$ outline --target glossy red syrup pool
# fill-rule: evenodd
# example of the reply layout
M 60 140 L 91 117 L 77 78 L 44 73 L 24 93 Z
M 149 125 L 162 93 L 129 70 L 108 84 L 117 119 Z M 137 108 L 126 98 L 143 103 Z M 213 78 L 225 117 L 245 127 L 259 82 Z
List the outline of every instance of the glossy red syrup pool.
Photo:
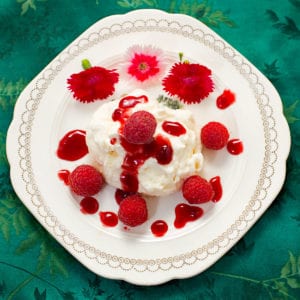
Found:
M 196 206 L 192 206 L 182 203 L 181 203 L 176 206 L 175 211 L 175 219 L 174 224 L 175 228 L 180 229 L 178 228 L 183 228 L 186 224 L 188 222 L 194 221 L 198 219 L 202 216 L 204 212 L 202 208 Z
M 154 235 L 158 237 L 163 237 L 161 236 L 165 235 L 168 230 L 168 226 L 166 222 L 162 220 L 158 220 L 153 223 L 152 223 L 151 227 L 151 231 L 153 234 Z
M 115 194 L 115 199 L 118 204 L 119 204 L 127 197 L 131 195 L 133 195 L 136 193 L 128 192 L 124 191 L 120 189 L 116 189 Z
M 178 122 L 166 121 L 164 121 L 162 125 L 163 130 L 169 134 L 174 136 L 178 136 L 182 135 L 186 133 L 186 130 L 184 126 Z
M 93 197 L 84 197 L 80 202 L 80 209 L 82 213 L 87 214 L 94 214 L 98 211 L 99 207 L 99 204 L 97 200 Z
M 229 90 L 224 90 L 222 94 L 217 98 L 216 103 L 217 107 L 220 109 L 225 109 L 227 108 L 235 102 L 235 94 Z
M 85 135 L 86 137 L 86 132 L 82 130 L 73 130 L 65 134 L 63 138 L 59 141 L 59 144 L 57 150 L 57 156 L 61 159 L 69 161 L 74 161 L 79 159 L 85 156 L 88 152 L 88 148 L 86 144 Z
M 69 185 L 69 179 L 70 171 L 68 170 L 63 170 L 65 169 L 58 171 L 58 175 L 59 179 L 63 181 L 66 184 L 64 185 Z
M 230 154 L 234 155 L 238 155 L 242 153 L 244 149 L 242 141 L 239 139 L 232 139 L 228 141 L 227 145 L 227 149 Z
M 101 221 L 105 226 L 112 227 L 116 226 L 118 223 L 118 216 L 113 212 L 105 211 L 107 212 L 100 212 L 100 219 Z
M 217 202 L 221 199 L 223 192 L 221 181 L 221 180 L 220 176 L 216 176 L 212 178 L 211 177 L 210 181 L 209 181 L 212 187 L 214 192 L 214 196 L 212 200 L 213 202 Z
M 119 135 L 120 133 L 120 143 L 126 153 L 122 165 L 122 171 L 120 176 L 120 180 L 123 191 L 128 192 L 137 193 L 139 184 L 138 177 L 138 169 L 147 159 L 152 158 L 156 159 L 158 163 L 164 165 L 170 163 L 173 157 L 173 150 L 170 142 L 168 138 L 161 135 L 155 137 L 152 142 L 145 144 L 133 144 L 126 141 L 122 136 L 122 132 L 126 121 L 130 115 L 130 110 L 138 104 L 148 102 L 148 98 L 144 95 L 140 96 L 129 96 L 125 97 L 120 100 L 118 108 L 113 112 L 112 117 L 113 121 L 117 121 L 120 122 Z

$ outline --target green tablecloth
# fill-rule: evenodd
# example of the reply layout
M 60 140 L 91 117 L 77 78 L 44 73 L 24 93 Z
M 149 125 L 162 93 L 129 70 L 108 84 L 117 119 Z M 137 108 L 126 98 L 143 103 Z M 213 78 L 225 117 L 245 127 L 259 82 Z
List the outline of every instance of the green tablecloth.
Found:
M 300 0 L 253 0 L 249 1 L 233 0 L 109 0 L 68 1 L 60 0 L 0 0 L 0 139 L 1 143 L 0 168 L 1 191 L 0 208 L 0 299 L 7 299 L 165 299 L 300 299 L 300 201 L 299 197 L 300 179 L 300 120 L 300 54 Z M 287 177 L 284 187 L 270 208 L 248 233 L 221 259 L 204 273 L 189 279 L 172 281 L 157 287 L 138 287 L 122 281 L 114 281 L 97 276 L 84 267 L 72 257 L 43 229 L 22 204 L 13 191 L 9 178 L 9 168 L 5 153 L 5 142 L 7 129 L 11 120 L 16 99 L 27 83 L 76 37 L 95 22 L 106 16 L 127 12 L 139 8 L 157 8 L 170 12 L 176 12 L 188 14 L 202 21 L 214 30 L 245 56 L 269 78 L 280 93 L 292 134 L 292 148 L 287 164 Z

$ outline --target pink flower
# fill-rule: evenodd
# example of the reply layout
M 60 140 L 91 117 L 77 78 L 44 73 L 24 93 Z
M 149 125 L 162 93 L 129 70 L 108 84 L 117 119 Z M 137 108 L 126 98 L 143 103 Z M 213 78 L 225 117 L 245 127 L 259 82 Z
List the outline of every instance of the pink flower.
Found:
M 162 75 L 165 69 L 165 65 L 163 52 L 159 49 L 151 46 L 144 46 L 134 45 L 127 50 L 126 57 L 126 61 L 122 68 L 124 74 L 127 78 L 132 80 L 140 84 L 152 84 L 158 81 Z

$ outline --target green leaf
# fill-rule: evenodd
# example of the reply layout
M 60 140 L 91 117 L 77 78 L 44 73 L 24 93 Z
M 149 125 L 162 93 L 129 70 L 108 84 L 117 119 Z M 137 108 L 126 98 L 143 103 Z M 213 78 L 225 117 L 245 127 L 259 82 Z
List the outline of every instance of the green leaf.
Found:
M 22 241 L 17 248 L 16 247 L 15 253 L 19 255 L 24 253 L 30 249 L 34 248 L 40 241 L 39 236 L 40 238 L 38 231 L 33 231 L 29 233 L 28 238 Z
M 291 272 L 291 263 L 289 259 L 283 267 L 282 266 L 281 273 L 281 277 L 285 277 L 289 275 Z
M 299 281 L 295 278 L 289 278 L 287 279 L 287 283 L 291 288 L 295 289 L 300 288 L 300 279 Z
M 117 1 L 117 4 L 122 7 L 126 8 L 131 7 L 131 4 L 126 0 L 120 0 L 122 1 Z
M 50 273 L 53 275 L 58 274 L 60 274 L 66 277 L 68 276 L 68 272 L 65 267 L 63 258 L 59 255 L 59 253 L 52 252 L 49 262 Z
M 49 250 L 47 246 L 47 243 L 43 242 L 42 242 L 40 246 L 40 250 L 39 255 L 37 261 L 37 271 L 40 272 L 43 268 L 47 267 L 48 263 L 49 255 Z
M 46 300 L 46 289 L 41 293 L 40 293 L 38 288 L 35 288 L 34 293 L 34 299 L 37 300 Z
M 289 255 L 291 264 L 291 268 L 292 274 L 296 274 L 297 272 L 297 262 L 295 257 L 289 250 Z
M 292 124 L 300 120 L 299 118 L 294 115 L 299 103 L 299 100 L 296 100 L 294 103 L 289 106 L 285 107 L 284 108 L 284 114 L 289 124 Z

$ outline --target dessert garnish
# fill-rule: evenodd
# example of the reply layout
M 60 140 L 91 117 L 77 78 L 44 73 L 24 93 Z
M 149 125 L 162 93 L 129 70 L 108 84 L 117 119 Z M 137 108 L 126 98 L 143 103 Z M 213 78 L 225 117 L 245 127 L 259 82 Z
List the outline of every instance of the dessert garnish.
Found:
M 233 155 L 238 155 L 242 153 L 244 148 L 242 141 L 239 139 L 235 138 L 228 141 L 227 148 L 228 152 Z
M 88 196 L 89 197 L 84 197 L 80 202 L 80 209 L 82 213 L 87 214 L 94 214 L 98 211 L 99 207 L 99 204 L 96 198 Z
M 86 132 L 82 130 L 71 130 L 63 136 L 63 137 L 59 142 L 59 144 L 57 150 L 57 156 L 61 159 L 70 161 L 74 161 L 79 159 L 85 156 L 88 152 L 88 148 L 86 144 L 85 139 Z
M 176 206 L 175 211 L 175 216 L 174 227 L 178 229 L 183 228 L 186 224 L 186 223 L 197 220 L 202 216 L 204 212 L 202 208 L 197 206 L 193 206 L 183 203 L 181 203 Z
M 69 180 L 69 184 L 71 189 L 74 193 L 78 195 L 87 197 L 92 196 L 98 193 L 101 189 L 104 183 L 104 180 L 102 174 L 94 167 L 90 165 L 81 165 L 77 167 L 70 173 Z
M 153 137 L 157 124 L 155 117 L 149 112 L 142 110 L 133 113 L 126 121 L 124 125 L 123 131 L 123 135 L 126 140 L 130 143 L 137 144 L 146 144 L 150 143 L 153 139 Z
M 217 97 L 216 104 L 216 106 L 220 109 L 225 109 L 227 108 L 235 102 L 235 94 L 231 91 L 227 89 L 225 89 L 221 95 Z
M 114 93 L 115 89 L 115 85 L 119 80 L 119 74 L 114 70 L 109 70 L 103 67 L 97 66 L 91 66 L 88 60 L 83 60 L 82 64 L 85 69 L 81 72 L 72 74 L 70 78 L 67 81 L 68 85 L 68 89 L 71 90 L 75 99 L 81 102 L 88 103 L 98 100 L 106 99 Z
M 198 175 L 194 175 L 189 177 L 184 181 L 182 188 L 182 193 L 184 198 L 191 204 L 198 204 L 205 203 L 212 200 L 214 196 L 214 191 L 211 184 L 205 179 Z
M 125 58 L 125 62 L 123 65 L 124 74 L 126 78 L 130 80 L 139 85 L 146 85 L 156 84 L 157 82 L 163 74 L 166 66 L 165 63 L 165 58 L 162 50 L 158 48 L 148 45 L 142 46 L 138 45 L 134 45 L 128 49 Z
M 201 130 L 201 141 L 204 146 L 208 149 L 215 150 L 219 150 L 226 146 L 229 138 L 229 133 L 227 129 L 222 123 L 218 122 L 212 121 L 203 126 Z
M 163 104 L 170 108 L 175 109 L 179 109 L 183 107 L 181 106 L 183 106 L 181 102 L 176 99 L 171 98 L 163 95 L 159 95 L 157 99 L 158 102 Z
M 199 103 L 211 93 L 214 89 L 214 85 L 213 81 L 211 77 L 212 73 L 210 69 L 205 66 L 195 63 L 190 63 L 188 60 L 182 61 L 182 53 L 179 54 L 180 62 L 173 65 L 168 75 L 164 78 L 162 82 L 164 89 L 169 95 L 174 96 L 178 96 L 180 100 L 186 103 L 186 104 Z
M 148 212 L 146 202 L 144 198 L 139 195 L 135 194 L 137 195 L 133 195 L 129 196 L 123 200 L 120 204 L 118 214 L 119 219 L 126 225 L 133 227 L 140 225 L 145 222 L 148 218 Z

